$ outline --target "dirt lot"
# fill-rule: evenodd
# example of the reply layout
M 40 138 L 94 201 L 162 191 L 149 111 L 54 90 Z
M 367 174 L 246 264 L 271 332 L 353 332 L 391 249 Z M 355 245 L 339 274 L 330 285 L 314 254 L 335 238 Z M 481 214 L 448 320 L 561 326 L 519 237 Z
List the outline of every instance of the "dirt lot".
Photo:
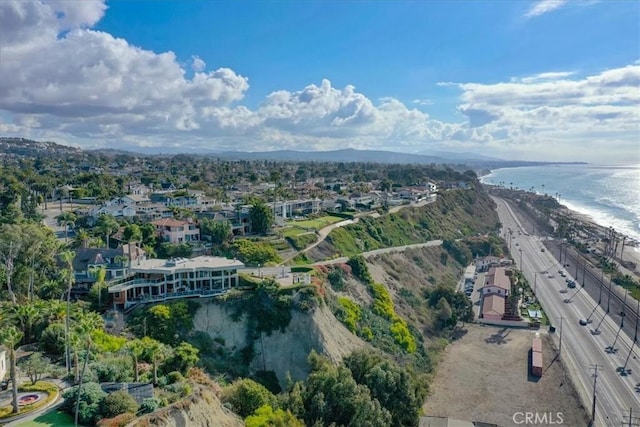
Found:
M 553 359 L 555 354 L 550 337 L 544 332 L 540 332 L 543 339 L 543 356 L 544 372 L 541 379 L 529 375 L 529 362 L 531 342 L 534 332 L 528 330 L 510 329 L 487 326 L 469 325 L 468 332 L 460 339 L 447 348 L 437 369 L 436 377 L 431 386 L 431 393 L 423 407 L 425 414 L 433 416 L 446 416 L 458 419 L 494 423 L 502 427 L 517 426 L 522 417 L 513 415 L 518 412 L 554 413 L 562 412 L 562 425 L 573 426 L 587 425 L 587 416 L 568 378 L 563 379 L 563 369 L 559 361 Z M 555 418 L 556 424 L 560 424 L 559 418 Z

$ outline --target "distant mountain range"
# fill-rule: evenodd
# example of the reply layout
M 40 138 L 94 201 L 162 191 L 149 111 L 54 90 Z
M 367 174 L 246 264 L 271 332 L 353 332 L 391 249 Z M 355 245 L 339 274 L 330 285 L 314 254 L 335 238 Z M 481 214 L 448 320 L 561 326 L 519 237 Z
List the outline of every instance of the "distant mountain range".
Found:
M 460 153 L 441 151 L 433 151 L 416 154 L 375 150 L 368 150 L 346 149 L 326 151 L 303 151 L 287 150 L 256 152 L 233 151 L 217 152 L 210 150 L 186 150 L 175 149 L 170 153 L 158 153 L 158 149 L 133 148 L 129 151 L 109 149 L 85 150 L 52 142 L 41 142 L 20 138 L 0 137 L 0 154 L 8 154 L 34 157 L 44 155 L 50 155 L 61 156 L 88 153 L 108 155 L 133 155 L 164 156 L 181 154 L 192 155 L 203 155 L 228 160 L 258 160 L 299 162 L 304 161 L 331 162 L 356 162 L 410 164 L 465 164 L 474 169 L 491 169 L 522 166 L 531 166 L 547 164 L 566 164 L 571 162 L 538 162 L 506 160 L 490 156 L 473 153 Z

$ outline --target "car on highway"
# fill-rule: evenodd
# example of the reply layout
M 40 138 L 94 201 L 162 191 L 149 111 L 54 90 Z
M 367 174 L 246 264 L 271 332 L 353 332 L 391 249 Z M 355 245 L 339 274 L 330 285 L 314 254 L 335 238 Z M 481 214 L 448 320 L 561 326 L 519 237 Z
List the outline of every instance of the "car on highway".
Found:
M 568 291 L 566 288 L 562 288 L 559 292 L 564 294 L 565 293 L 569 292 Z
M 571 280 L 567 282 L 567 286 L 572 289 L 576 287 L 576 285 L 575 281 Z
M 547 277 L 551 279 L 555 278 L 556 277 L 552 274 L 548 275 Z
M 582 325 L 584 326 L 589 324 L 593 322 L 592 321 L 591 319 L 580 319 L 579 321 L 580 325 Z
M 541 252 L 545 252 L 545 249 L 543 248 L 542 247 Z

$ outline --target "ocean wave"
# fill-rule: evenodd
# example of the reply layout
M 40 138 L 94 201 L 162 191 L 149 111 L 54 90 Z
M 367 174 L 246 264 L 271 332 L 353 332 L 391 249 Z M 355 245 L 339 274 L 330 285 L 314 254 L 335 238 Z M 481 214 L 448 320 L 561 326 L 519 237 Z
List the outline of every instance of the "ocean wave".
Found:
M 630 237 L 636 240 L 640 240 L 640 224 L 633 221 L 620 218 L 615 216 L 610 213 L 575 203 L 571 201 L 563 200 L 559 202 L 568 208 L 574 211 L 587 216 L 595 223 L 604 227 L 612 227 L 617 231 Z

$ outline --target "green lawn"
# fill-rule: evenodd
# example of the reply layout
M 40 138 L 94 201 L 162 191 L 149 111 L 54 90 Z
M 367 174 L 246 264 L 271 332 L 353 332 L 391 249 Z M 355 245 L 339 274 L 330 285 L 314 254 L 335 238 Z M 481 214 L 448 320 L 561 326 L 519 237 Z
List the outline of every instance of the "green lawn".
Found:
M 59 411 L 52 411 L 39 416 L 32 421 L 28 421 L 18 424 L 18 427 L 74 427 L 74 422 L 73 418 L 69 415 L 63 412 Z
M 338 222 L 344 219 L 344 218 L 333 216 L 324 216 L 319 218 L 309 220 L 297 221 L 288 221 L 287 224 L 292 226 L 310 229 L 318 230 L 327 226 Z

